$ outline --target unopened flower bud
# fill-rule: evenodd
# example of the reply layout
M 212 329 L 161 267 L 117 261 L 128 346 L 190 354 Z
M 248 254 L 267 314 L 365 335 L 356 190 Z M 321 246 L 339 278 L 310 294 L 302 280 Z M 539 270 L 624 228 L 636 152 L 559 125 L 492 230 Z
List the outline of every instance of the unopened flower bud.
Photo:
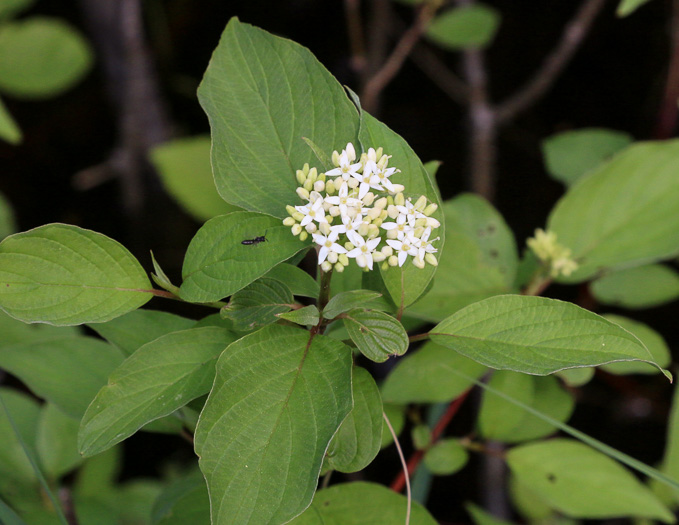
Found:
M 382 210 L 379 208 L 374 207 L 369 210 L 367 215 L 365 216 L 371 220 L 379 219 L 378 218 L 380 215 Z
M 393 240 L 397 239 L 398 235 L 398 233 L 397 229 L 390 229 L 392 230 L 387 230 L 387 232 L 386 234 L 388 239 L 392 239 Z
M 315 233 L 317 230 L 316 224 L 313 222 L 309 222 L 305 227 L 306 231 L 310 233 Z
M 316 182 L 318 175 L 317 169 L 314 167 L 309 170 L 309 171 L 307 179 L 312 181 L 312 183 Z
M 297 187 L 296 191 L 299 197 L 305 200 L 309 200 L 309 195 L 310 197 L 309 191 L 302 187 Z
M 306 175 L 308 175 L 310 170 L 309 164 L 307 163 L 305 163 L 303 167 L 303 173 Z
M 306 180 L 306 176 L 302 170 L 296 170 L 296 179 L 299 184 L 302 185 L 304 184 Z
M 381 253 L 382 253 L 387 257 L 391 257 L 389 256 L 393 255 L 393 249 L 391 246 L 387 245 L 381 249 Z
M 374 203 L 375 208 L 382 209 L 386 208 L 388 204 L 388 201 L 386 197 L 383 197 L 379 199 Z
M 336 182 L 332 179 L 326 181 L 325 186 L 325 191 L 330 195 L 334 194 L 336 190 L 335 183 Z
M 392 206 L 395 204 L 393 195 L 389 195 L 385 198 L 387 198 L 387 206 Z
M 335 149 L 332 154 L 331 159 L 333 163 L 333 165 L 339 167 L 340 165 L 340 154 Z
M 417 225 L 415 229 L 413 232 L 413 236 L 419 239 L 420 237 L 421 239 L 423 232 L 424 234 L 424 227 L 421 226 L 417 227 Z
M 348 186 L 353 189 L 354 188 L 355 188 L 359 185 L 359 181 L 355 178 L 351 177 L 347 182 Z
M 369 229 L 369 225 L 364 222 L 359 225 L 358 230 L 359 235 L 363 237 L 367 236 Z
M 431 216 L 438 209 L 438 205 L 435 203 L 431 203 L 424 209 L 423 213 L 427 216 Z
M 430 264 L 434 266 L 438 266 L 438 261 L 436 257 L 433 253 L 425 253 L 425 261 Z
M 425 262 L 421 259 L 418 257 L 414 257 L 413 260 L 413 264 L 418 268 L 423 269 L 425 266 Z
M 311 192 L 313 189 L 313 182 L 310 180 L 312 179 L 306 178 L 308 179 L 304 182 L 303 187 L 306 191 Z
M 382 211 L 379 217 L 379 220 L 383 221 L 387 219 L 389 216 L 387 210 L 382 210 Z
M 385 260 L 386 259 L 386 255 L 385 255 L 381 252 L 377 251 L 373 253 L 372 256 L 374 262 L 381 262 Z
M 338 262 L 334 265 L 334 270 L 339 273 L 341 273 L 344 271 L 345 267 L 342 263 Z
M 377 227 L 382 226 L 380 225 L 384 222 L 383 221 L 381 218 L 377 218 L 373 220 L 372 223 L 374 225 Z
M 330 207 L 329 212 L 331 216 L 336 217 L 340 215 L 341 211 L 339 207 L 335 205 Z
M 345 150 L 347 154 L 348 159 L 352 162 L 356 159 L 356 153 L 354 147 L 352 143 L 348 143 L 346 148 Z
M 349 258 L 345 255 L 347 254 L 339 254 L 338 258 L 338 262 L 342 264 L 344 266 L 348 266 L 349 264 Z
M 320 223 L 319 228 L 322 234 L 326 236 L 330 234 L 331 230 L 331 228 L 329 224 L 325 222 L 321 222 L 323 223 Z
M 375 162 L 377 161 L 377 154 L 374 148 L 369 148 L 367 156 L 368 160 Z
M 379 227 L 378 226 L 374 224 L 370 224 L 368 228 L 368 238 L 372 239 L 378 237 L 380 233 L 379 231 Z
M 388 270 L 389 266 L 389 265 L 387 261 L 386 261 L 381 265 L 381 269 L 384 271 Z
M 348 241 L 344 243 L 344 246 L 347 251 L 350 251 L 354 249 L 356 247 L 350 242 Z
M 380 170 L 384 170 L 387 167 L 388 163 L 389 156 L 385 155 L 382 155 L 377 163 L 377 165 Z
M 395 194 L 394 201 L 395 205 L 400 206 L 404 206 L 405 204 L 405 198 L 404 193 L 400 192 Z
M 325 187 L 325 185 L 324 181 L 320 180 L 316 180 L 313 187 L 315 191 L 321 192 L 324 191 Z
M 321 268 L 323 272 L 327 272 L 326 273 L 332 270 L 333 266 L 331 263 L 326 260 L 321 264 Z
M 300 224 L 296 224 L 292 226 L 291 230 L 293 234 L 293 235 L 297 236 L 298 234 L 299 236 L 302 231 L 302 227 Z
M 364 268 L 367 266 L 367 260 L 365 255 L 361 253 L 356 258 L 356 262 L 359 267 Z
M 308 231 L 302 231 L 299 236 L 300 240 L 303 241 L 307 240 L 308 236 L 309 236 L 307 232 Z
M 325 182 L 326 181 L 326 177 L 325 173 L 322 173 L 318 176 L 318 180 Z
M 427 226 L 432 228 L 433 229 L 437 228 L 440 226 L 440 222 L 436 219 L 431 217 L 428 217 L 426 220 L 426 224 Z
M 363 198 L 363 204 L 367 206 L 368 206 L 372 205 L 375 199 L 375 194 L 371 192 L 368 192 Z
M 415 227 L 418 228 L 424 228 L 427 224 L 427 222 L 428 218 L 421 217 L 415 220 Z
M 425 208 L 427 204 L 427 199 L 425 195 L 421 195 L 418 199 L 414 205 L 414 208 L 418 211 L 422 212 Z
M 292 217 L 295 221 L 300 222 L 303 220 L 304 216 L 305 215 L 300 212 L 296 211 L 292 214 Z
M 397 256 L 393 255 L 391 255 L 388 259 L 388 264 L 393 267 L 398 266 L 398 260 Z
M 283 220 L 283 224 L 286 226 L 290 227 L 296 223 L 295 219 L 292 217 L 287 217 Z
M 401 184 L 394 184 L 393 183 L 392 188 L 393 193 L 398 194 L 404 191 L 405 190 L 405 186 Z
M 392 219 L 397 219 L 398 215 L 399 217 L 400 212 L 395 205 L 390 205 L 387 209 L 388 216 Z
M 338 255 L 336 252 L 332 252 L 332 251 L 328 253 L 327 259 L 330 263 L 335 264 L 338 260 Z

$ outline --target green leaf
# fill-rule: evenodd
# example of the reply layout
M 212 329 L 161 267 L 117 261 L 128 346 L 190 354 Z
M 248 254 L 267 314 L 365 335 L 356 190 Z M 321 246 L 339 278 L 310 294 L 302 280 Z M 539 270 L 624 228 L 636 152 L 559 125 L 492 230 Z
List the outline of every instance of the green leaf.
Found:
M 354 367 L 352 377 L 352 394 L 354 402 L 353 408 L 331 441 L 327 451 L 325 465 L 334 470 L 347 473 L 360 471 L 369 465 L 379 452 L 382 443 L 383 421 L 382 414 L 383 410 L 382 403 L 378 388 L 371 374 L 361 367 Z
M 572 387 L 578 387 L 586 384 L 594 377 L 595 371 L 595 367 L 584 367 L 582 368 L 574 368 L 561 370 L 556 373 L 566 384 Z
M 478 3 L 473 5 L 457 7 L 447 10 L 433 19 L 426 32 L 427 37 L 442 48 L 453 51 L 471 48 L 484 48 L 491 44 L 499 27 L 501 19 L 499 12 L 487 5 Z
M 316 298 L 319 295 L 320 289 L 319 283 L 310 275 L 300 268 L 287 263 L 282 263 L 272 268 L 265 276 L 265 277 L 277 280 L 287 285 L 295 296 L 300 296 Z
M 200 467 L 207 481 L 211 504 L 212 523 L 216 525 L 231 523 L 284 523 L 300 513 L 309 505 L 316 487 L 323 457 L 330 440 L 351 408 L 351 350 L 338 341 L 322 336 L 313 337 L 305 330 L 288 326 L 270 325 L 231 344 L 218 360 L 215 382 L 196 429 L 195 450 L 200 459 Z
M 394 432 L 398 437 L 405 425 L 405 407 L 401 405 L 383 403 L 383 412 L 389 420 Z M 394 442 L 393 435 L 383 418 L 382 433 L 382 439 L 380 448 L 384 448 Z
M 288 287 L 280 281 L 263 277 L 252 283 L 234 294 L 227 305 L 221 309 L 221 315 L 232 320 L 234 324 L 234 328 L 241 331 L 255 328 L 276 322 L 279 314 L 290 310 L 294 301 L 292 293 Z
M 427 294 L 408 309 L 409 314 L 433 322 L 439 322 L 467 305 L 492 296 L 512 292 L 518 266 L 518 254 L 513 234 L 502 217 L 489 202 L 478 196 L 470 194 L 463 194 L 443 204 L 447 236 L 446 247 L 440 255 L 437 273 L 432 289 Z
M 0 242 L 0 307 L 13 317 L 28 322 L 41 322 L 57 325 L 69 325 L 107 321 L 142 306 L 152 297 L 148 291 L 151 285 L 143 269 L 130 252 L 117 242 L 101 234 L 74 226 L 62 224 L 50 224 L 10 236 Z
M 431 332 L 431 340 L 490 367 L 538 375 L 546 375 L 562 369 L 596 365 L 618 361 L 638 360 L 647 362 L 659 367 L 646 347 L 635 337 L 615 324 L 595 314 L 570 303 L 539 297 L 506 295 L 493 297 L 468 306 L 437 325 Z
M 465 503 L 465 508 L 472 519 L 475 525 L 512 525 L 510 522 L 497 518 L 480 507 L 469 502 Z
M 21 143 L 23 139 L 23 135 L 19 127 L 7 109 L 3 101 L 0 98 L 0 138 L 8 142 L 13 145 L 16 145 Z M 2 228 L 0 225 L 0 239 L 7 235 L 8 233 L 2 235 Z
M 177 139 L 158 145 L 150 151 L 150 159 L 169 194 L 193 217 L 199 222 L 203 222 L 215 216 L 230 213 L 240 209 L 225 202 L 217 192 L 212 172 L 210 161 L 211 140 L 208 134 L 193 137 Z
M 0 522 L 6 525 L 27 525 L 26 522 L 21 519 L 18 514 L 11 509 L 0 497 Z
M 572 184 L 584 175 L 596 168 L 615 154 L 629 145 L 633 142 L 633 138 L 627 133 L 601 128 L 584 128 L 560 133 L 545 139 L 542 144 L 542 149 L 547 171 L 552 177 L 568 186 Z
M 620 0 L 615 14 L 619 17 L 625 17 L 629 15 L 635 11 L 650 0 Z
M 675 386 L 673 390 L 671 409 L 669 414 L 667 428 L 666 445 L 660 469 L 662 472 L 675 479 L 679 479 L 679 387 Z M 679 491 L 675 486 L 674 490 L 664 485 L 661 490 L 667 495 L 669 500 L 674 502 L 675 508 L 679 502 Z
M 116 479 L 119 475 L 122 467 L 122 446 L 110 448 L 106 451 L 91 458 L 87 458 L 82 466 L 77 472 L 77 476 L 73 490 L 74 496 L 78 498 L 96 498 L 109 493 L 113 492 Z
M 365 152 L 370 147 L 384 147 L 385 154 L 392 155 L 388 165 L 402 170 L 390 178 L 391 182 L 405 185 L 405 194 L 416 199 L 423 194 L 430 201 L 440 205 L 440 201 L 436 187 L 420 160 L 404 139 L 368 113 L 361 112 L 361 121 L 360 140 Z M 385 271 L 381 271 L 384 283 L 395 304 L 405 307 L 416 301 L 427 288 L 437 268 L 427 264 L 423 270 L 416 267 L 409 261 L 402 267 L 391 267 Z M 433 236 L 441 236 L 440 240 L 435 242 L 435 246 L 440 252 L 443 248 L 445 237 L 445 226 L 440 208 L 432 216 L 441 222 L 441 227 L 434 231 Z
M 83 458 L 78 454 L 77 445 L 77 437 L 79 424 L 78 420 L 67 415 L 50 402 L 42 406 L 37 429 L 36 443 L 41 465 L 43 466 L 45 475 L 50 479 L 55 480 L 72 470 L 83 462 Z
M 305 164 L 317 165 L 316 156 L 302 138 L 308 138 L 327 154 L 357 140 L 359 120 L 356 108 L 347 97 L 342 87 L 315 58 L 308 49 L 232 18 L 228 24 L 214 53 L 198 92 L 199 101 L 209 118 L 212 132 L 212 162 L 217 189 L 225 201 L 248 210 L 261 212 L 281 218 L 286 216 L 285 206 L 297 204 L 295 171 Z
M 83 455 L 89 456 L 102 452 L 133 434 L 146 423 L 167 415 L 194 399 L 209 392 L 214 376 L 214 366 L 219 355 L 236 337 L 221 328 L 207 327 L 186 330 L 165 335 L 141 347 L 112 372 L 106 385 L 99 391 L 82 419 L 78 438 L 78 448 Z
M 674 523 L 674 517 L 646 487 L 615 461 L 583 444 L 569 439 L 555 439 L 521 446 L 509 450 L 506 457 L 510 469 L 520 482 L 557 510 L 571 517 L 587 519 L 597 519 L 619 517 L 643 517 L 654 518 L 667 523 Z
M 196 472 L 173 483 L 164 490 L 156 500 L 153 507 L 151 521 L 152 525 L 178 525 L 210 523 L 210 505 L 208 493 L 204 478 L 200 472 Z
M 385 381 L 381 390 L 384 401 L 391 403 L 421 403 L 444 402 L 454 399 L 473 385 L 473 379 L 480 377 L 487 371 L 486 367 L 447 348 L 428 342 L 416 352 L 407 356 L 398 362 Z M 470 379 L 451 373 L 454 369 L 469 375 Z
M 40 408 L 37 402 L 27 395 L 3 386 L 0 390 L 1 405 L 0 403 L 0 433 L 3 443 L 0 449 L 0 480 L 10 480 L 21 483 L 34 483 L 37 478 L 21 444 L 20 438 L 31 452 L 35 452 L 35 439 L 40 412 Z M 9 412 L 19 434 L 17 436 L 5 410 Z
M 376 362 L 383 362 L 393 355 L 402 355 L 407 351 L 409 343 L 408 336 L 403 327 L 395 318 L 382 312 L 356 308 L 343 315 L 344 324 L 351 338 L 363 355 Z
M 4 0 L 0 5 L 0 20 L 12 18 L 21 12 L 31 7 L 35 2 L 35 0 Z
M 308 246 L 290 233 L 290 229 L 282 224 L 278 219 L 258 213 L 248 212 L 236 212 L 213 218 L 204 224 L 190 243 L 185 258 L 182 272 L 183 280 L 180 290 L 181 299 L 191 302 L 206 302 L 217 301 L 238 291 L 265 274 L 273 267 Z M 266 241 L 248 245 L 241 244 L 243 240 L 251 240 L 260 236 L 266 236 Z
M 530 523 L 536 522 L 540 523 L 543 521 L 551 519 L 553 522 L 555 513 L 552 508 L 535 494 L 518 481 L 515 476 L 510 476 L 508 486 L 511 497 L 513 507 L 517 509 L 518 513 Z M 551 520 L 546 522 L 551 524 Z M 554 524 L 559 525 L 560 522 Z
M 286 313 L 276 314 L 279 318 L 287 320 L 303 326 L 314 325 L 318 324 L 320 317 L 320 313 L 315 305 L 309 305 Z
M 411 437 L 413 445 L 416 450 L 423 450 L 431 445 L 432 437 L 431 429 L 426 424 L 422 423 L 414 426 L 411 430 Z
M 69 89 L 82 79 L 89 70 L 93 62 L 93 55 L 87 42 L 80 33 L 61 19 L 34 16 L 21 21 L 4 24 L 0 29 L 0 90 L 15 97 L 32 98 L 41 98 L 55 96 Z
M 461 445 L 457 439 L 442 439 L 433 445 L 430 449 L 426 451 L 424 458 L 424 464 L 431 473 L 437 475 L 450 475 L 462 469 L 468 461 L 469 455 L 466 449 Z
M 609 273 L 594 281 L 591 285 L 590 289 L 593 295 L 600 303 L 632 309 L 647 308 L 661 305 L 679 298 L 679 273 L 664 265 L 653 264 L 625 269 Z
M 491 387 L 559 421 L 566 421 L 573 412 L 575 403 L 571 395 L 563 389 L 556 377 L 538 377 L 506 371 L 496 371 L 489 383 Z M 508 402 L 504 398 L 484 392 L 479 418 L 480 431 L 485 438 L 511 443 L 515 443 L 540 438 L 555 432 L 556 427 L 536 417 L 515 404 Z
M 679 199 L 679 179 L 676 175 L 676 159 L 679 154 L 679 139 L 670 141 L 638 143 L 629 147 L 573 186 L 557 204 L 548 218 L 548 228 L 556 233 L 558 242 L 572 250 L 572 255 L 579 263 L 579 269 L 569 277 L 558 279 L 564 282 L 580 282 L 607 270 L 644 264 L 670 257 L 679 253 L 679 214 L 675 212 Z
M 382 296 L 379 292 L 375 292 L 370 290 L 352 290 L 350 291 L 342 292 L 332 297 L 326 306 L 323 311 L 323 317 L 327 319 L 332 319 L 343 313 L 357 307 L 362 306 L 367 302 Z
M 356 525 L 395 524 L 405 523 L 407 511 L 407 501 L 406 497 L 378 484 L 366 482 L 353 482 L 335 485 L 329 488 L 318 491 L 310 508 L 302 515 L 290 522 L 290 525 L 320 525 L 331 524 Z M 416 502 L 412 502 L 409 525 L 433 525 L 437 523 L 425 508 Z
M 634 335 L 646 346 L 653 357 L 653 359 L 660 367 L 666 367 L 670 365 L 671 359 L 671 355 L 668 346 L 660 334 L 645 324 L 622 316 L 609 314 L 603 316 L 610 321 L 613 322 Z M 608 372 L 616 374 L 628 374 L 632 373 L 649 374 L 654 374 L 658 372 L 658 369 L 646 363 L 630 361 L 603 365 L 602 368 Z
M 15 319 L 0 311 L 0 332 L 3 336 L 0 340 L 0 353 L 4 347 L 13 345 L 19 343 L 26 343 L 31 341 L 48 340 L 64 337 L 77 337 L 80 333 L 79 327 L 58 327 L 42 324 L 27 324 L 21 321 Z
M 104 323 L 87 325 L 109 342 L 119 348 L 128 357 L 142 346 L 168 333 L 188 329 L 194 325 L 195 321 L 171 313 L 153 310 L 139 309 Z
M 16 231 L 14 216 L 11 205 L 4 196 L 0 192 L 0 240 L 13 233 Z
M 82 336 L 75 337 L 71 336 L 18 343 L 3 347 L 0 351 L 0 366 L 19 378 L 37 395 L 52 402 L 67 414 L 77 418 L 82 417 L 88 405 L 102 386 L 106 384 L 108 376 L 123 360 L 122 354 L 114 347 L 95 338 Z

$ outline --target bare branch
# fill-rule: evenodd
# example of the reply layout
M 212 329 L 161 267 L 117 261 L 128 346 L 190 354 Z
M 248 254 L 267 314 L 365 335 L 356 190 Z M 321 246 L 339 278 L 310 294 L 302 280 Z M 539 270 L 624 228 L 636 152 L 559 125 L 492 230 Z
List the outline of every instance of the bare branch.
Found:
M 465 105 L 469 103 L 469 91 L 468 86 L 439 59 L 434 52 L 422 44 L 417 44 L 411 52 L 410 58 L 430 79 L 435 84 L 450 98 L 461 105 Z
M 436 8 L 426 2 L 419 9 L 414 22 L 412 26 L 404 33 L 392 52 L 380 69 L 368 80 L 364 87 L 361 98 L 362 106 L 369 112 L 375 111 L 377 105 L 377 101 L 380 93 L 392 80 L 401 68 L 406 59 L 421 36 L 435 12 Z
M 657 119 L 656 125 L 653 136 L 657 139 L 666 139 L 672 137 L 677 123 L 678 108 L 677 107 L 677 100 L 679 97 L 679 0 L 673 0 L 672 5 L 671 28 L 671 56 L 667 76 L 663 98 Z
M 344 0 L 346 23 L 348 36 L 351 52 L 351 67 L 358 72 L 362 72 L 366 66 L 366 62 L 365 41 L 362 26 L 360 7 L 360 0 Z
M 606 0 L 583 0 L 578 10 L 566 26 L 559 42 L 556 47 L 547 57 L 540 68 L 528 82 L 513 95 L 497 107 L 496 116 L 498 123 L 504 123 L 512 119 L 519 113 L 538 101 L 552 85 L 556 79 L 563 70 L 575 53 L 588 33 L 594 20 L 605 4 Z

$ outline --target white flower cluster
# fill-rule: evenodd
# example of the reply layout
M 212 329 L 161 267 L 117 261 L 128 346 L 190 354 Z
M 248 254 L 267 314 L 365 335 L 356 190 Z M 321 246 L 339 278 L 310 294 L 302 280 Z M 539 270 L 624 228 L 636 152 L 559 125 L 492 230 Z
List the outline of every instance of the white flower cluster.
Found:
M 417 268 L 424 268 L 426 262 L 434 266 L 438 264 L 435 254 L 438 250 L 431 244 L 439 238 L 430 239 L 433 230 L 440 226 L 440 222 L 431 216 L 437 209 L 436 203 L 428 203 L 424 194 L 413 204 L 410 198 L 405 198 L 403 185 L 391 182 L 390 177 L 399 170 L 388 166 L 390 156 L 384 154 L 382 148 L 371 148 L 358 159 L 353 145 L 349 143 L 341 153 L 334 151 L 331 158 L 335 168 L 321 174 L 307 164 L 295 173 L 298 183 L 297 194 L 307 203 L 297 206 L 286 206 L 289 216 L 282 222 L 304 241 L 310 234 L 319 246 L 318 261 L 324 271 L 336 270 L 341 273 L 353 258 L 360 268 L 372 270 L 375 263 L 382 262 L 384 270 L 390 266 L 403 266 L 409 255 Z M 385 236 L 385 244 L 379 245 Z

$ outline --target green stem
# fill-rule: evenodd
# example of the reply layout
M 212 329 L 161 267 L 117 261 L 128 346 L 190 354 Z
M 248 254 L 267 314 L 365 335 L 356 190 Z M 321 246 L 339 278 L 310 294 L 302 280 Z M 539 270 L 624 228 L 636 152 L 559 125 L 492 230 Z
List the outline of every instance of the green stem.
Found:
M 552 283 L 553 279 L 545 274 L 542 269 L 536 272 L 533 276 L 528 284 L 522 292 L 521 291 L 522 295 L 533 296 L 537 296 L 541 295 L 548 286 Z
M 430 334 L 428 331 L 427 333 L 410 336 L 409 337 L 409 342 L 411 343 L 427 339 L 429 338 Z
M 317 304 L 318 310 L 322 313 L 329 300 L 330 296 L 330 285 L 332 274 L 332 268 L 329 272 L 325 272 L 321 269 L 321 276 L 320 291 Z

